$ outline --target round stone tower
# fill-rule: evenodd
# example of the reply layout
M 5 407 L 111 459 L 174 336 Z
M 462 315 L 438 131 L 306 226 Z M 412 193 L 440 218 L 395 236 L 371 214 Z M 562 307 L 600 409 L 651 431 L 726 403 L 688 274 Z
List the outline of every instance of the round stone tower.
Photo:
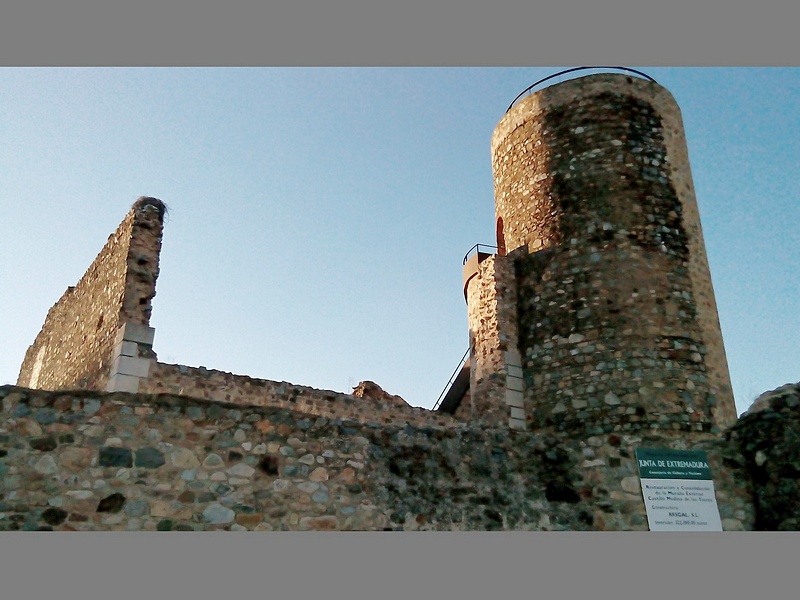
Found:
M 526 429 L 596 432 L 655 430 L 710 431 L 733 424 L 736 414 L 690 169 L 679 107 L 668 91 L 654 82 L 625 74 L 605 73 L 577 78 L 542 89 L 518 101 L 498 123 L 492 139 L 498 253 L 513 263 L 516 281 L 516 334 L 521 365 Z

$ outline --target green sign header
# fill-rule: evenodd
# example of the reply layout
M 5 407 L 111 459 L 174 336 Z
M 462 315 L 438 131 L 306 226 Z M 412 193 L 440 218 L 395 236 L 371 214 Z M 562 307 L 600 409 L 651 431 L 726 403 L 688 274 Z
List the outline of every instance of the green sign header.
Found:
M 647 479 L 679 479 L 702 480 L 713 480 L 705 451 L 698 450 L 638 449 L 637 449 L 635 452 L 640 478 Z

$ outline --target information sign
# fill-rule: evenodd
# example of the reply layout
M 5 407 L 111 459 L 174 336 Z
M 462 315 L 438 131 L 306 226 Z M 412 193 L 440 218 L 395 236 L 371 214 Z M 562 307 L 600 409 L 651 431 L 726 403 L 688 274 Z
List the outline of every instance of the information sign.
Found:
M 636 449 L 635 452 L 650 531 L 723 531 L 715 495 L 713 481 L 705 452 L 697 450 Z

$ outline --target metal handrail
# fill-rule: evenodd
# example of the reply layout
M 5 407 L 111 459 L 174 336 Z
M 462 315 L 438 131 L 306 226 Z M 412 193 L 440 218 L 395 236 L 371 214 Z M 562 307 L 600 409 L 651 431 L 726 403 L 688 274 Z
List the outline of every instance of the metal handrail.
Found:
M 470 349 L 468 348 L 461 360 L 448 381 L 436 402 L 431 410 L 437 410 L 447 393 L 452 386 L 460 371 L 463 367 L 470 353 Z
M 604 69 L 611 70 L 611 69 L 620 70 L 636 74 L 654 83 L 658 83 L 652 77 L 638 70 L 626 67 L 612 66 L 582 66 L 564 70 L 539 80 L 521 92 L 512 102 L 509 106 L 506 112 L 510 111 L 521 97 L 532 90 L 536 86 L 544 82 L 559 76 L 569 73 L 582 70 Z
M 469 249 L 465 255 L 463 260 L 462 265 L 466 265 L 470 255 L 472 254 L 473 250 L 475 250 L 479 252 L 481 247 L 485 248 L 489 248 L 497 250 L 499 247 L 495 246 L 483 244 L 478 243 Z

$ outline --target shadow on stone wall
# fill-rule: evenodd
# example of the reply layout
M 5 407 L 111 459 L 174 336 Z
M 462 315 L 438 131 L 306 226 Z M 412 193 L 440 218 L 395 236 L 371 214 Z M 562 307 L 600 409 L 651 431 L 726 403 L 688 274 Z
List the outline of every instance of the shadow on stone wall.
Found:
M 525 530 L 648 530 L 634 454 L 635 447 L 702 448 L 708 453 L 724 530 L 799 530 L 800 384 L 774 391 L 723 436 L 688 437 L 680 433 L 641 432 L 572 437 L 461 423 L 445 427 L 415 423 L 392 425 L 316 416 L 281 408 L 242 405 L 178 396 L 96 392 L 87 390 L 53 392 L 9 386 L 0 387 L 0 530 Z
M 800 383 L 789 384 L 760 396 L 751 407 L 727 433 L 726 437 L 739 447 L 745 468 L 753 484 L 754 494 L 755 529 L 767 531 L 800 530 Z

